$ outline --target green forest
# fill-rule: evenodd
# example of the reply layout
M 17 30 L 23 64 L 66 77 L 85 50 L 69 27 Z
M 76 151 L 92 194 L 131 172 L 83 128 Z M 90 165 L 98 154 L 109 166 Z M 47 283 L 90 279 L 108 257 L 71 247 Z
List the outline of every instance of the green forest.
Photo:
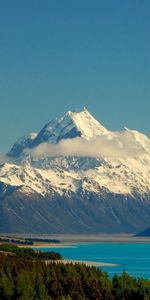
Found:
M 42 257 L 40 253 L 30 249 L 25 249 L 17 250 L 16 246 L 10 246 L 2 245 L 0 253 L 0 300 L 78 300 L 85 299 L 98 300 L 150 300 L 150 281 L 143 279 L 137 279 L 130 276 L 125 272 L 120 276 L 116 275 L 110 280 L 106 272 L 104 272 L 94 267 L 89 267 L 83 264 L 63 264 L 63 262 L 58 263 L 53 259 L 60 259 L 60 255 L 53 253 L 51 257 L 49 252 L 49 263 L 48 265 L 45 261 L 45 257 L 47 260 L 47 255 Z
M 33 260 L 45 260 L 43 261 L 52 260 L 61 260 L 62 258 L 60 254 L 52 251 L 48 252 L 36 251 L 31 248 L 27 248 L 25 247 L 21 248 L 13 244 L 1 244 L 0 247 L 0 252 L 4 253 L 5 254 L 7 253 L 11 255 L 17 255 L 17 257 L 29 259 Z

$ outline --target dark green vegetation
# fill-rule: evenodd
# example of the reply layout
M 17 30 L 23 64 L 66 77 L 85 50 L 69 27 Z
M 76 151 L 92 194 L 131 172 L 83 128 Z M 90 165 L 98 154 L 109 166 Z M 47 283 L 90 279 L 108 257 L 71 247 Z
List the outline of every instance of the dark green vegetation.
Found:
M 60 243 L 60 241 L 56 239 L 52 239 L 36 238 L 27 238 L 29 239 L 23 238 L 19 238 L 7 236 L 1 236 L 0 239 L 0 244 L 1 242 L 4 243 L 14 243 L 20 245 L 33 245 L 35 241 L 36 242 L 52 243 Z
M 48 266 L 42 259 L 34 260 L 32 256 L 26 256 L 25 252 L 20 256 L 19 252 L 15 255 L 5 255 L 2 251 L 0 254 L 0 299 L 3 300 L 75 300 L 128 300 L 150 300 L 150 281 L 143 279 L 136 279 L 129 276 L 128 274 L 124 273 L 120 276 L 115 275 L 111 281 L 106 273 L 93 267 L 88 267 L 83 264 L 76 264 L 76 265 L 51 262 Z M 12 247 L 13 252 L 17 250 Z
M 52 243 L 61 243 L 61 241 L 57 239 L 52 239 L 38 238 L 28 238 L 28 241 L 33 243 L 36 242 Z
M 11 238 L 7 236 L 3 236 L 5 237 L 0 237 L 0 243 L 14 243 L 20 245 L 33 245 L 33 241 L 28 239 L 23 239 Z
M 13 244 L 4 244 L 0 245 L 0 251 L 4 251 L 2 252 L 13 255 L 17 255 L 17 257 L 29 259 L 40 260 L 58 260 L 62 259 L 61 255 L 59 253 L 51 252 L 46 252 L 36 251 L 30 248 L 20 248 Z

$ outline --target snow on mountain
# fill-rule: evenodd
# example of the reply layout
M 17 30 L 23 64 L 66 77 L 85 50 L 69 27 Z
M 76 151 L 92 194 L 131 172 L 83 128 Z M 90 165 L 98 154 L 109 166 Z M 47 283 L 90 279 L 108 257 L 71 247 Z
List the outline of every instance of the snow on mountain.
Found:
M 56 190 L 57 186 L 57 192 L 61 194 L 70 190 L 76 192 L 80 186 L 85 190 L 100 193 L 105 189 L 112 193 L 127 194 L 131 195 L 137 192 L 142 194 L 146 194 L 150 193 L 150 139 L 142 133 L 126 128 L 120 132 L 112 132 L 105 129 L 85 108 L 81 111 L 67 112 L 63 117 L 50 122 L 38 133 L 32 133 L 18 140 L 8 154 L 17 159 L 17 165 L 8 164 L 3 166 L 0 171 L 0 181 L 4 182 L 11 185 L 25 185 L 42 194 L 47 193 L 52 189 Z M 32 151 L 26 154 L 23 150 L 34 149 L 43 145 L 49 147 L 53 146 L 53 156 L 48 152 L 44 155 L 36 156 L 32 156 Z M 61 154 L 62 149 L 59 144 L 64 142 L 66 147 L 68 147 L 68 142 L 72 152 L 67 152 L 68 150 L 65 146 Z
M 77 193 L 80 187 L 83 190 L 90 192 L 94 192 L 100 195 L 105 189 L 109 192 L 133 196 L 138 193 L 142 195 L 150 193 L 150 159 L 144 155 L 137 162 L 137 159 L 129 158 L 125 161 L 121 159 L 113 160 L 104 160 L 91 158 L 67 157 L 58 157 L 49 159 L 47 163 L 44 158 L 42 163 L 40 160 L 40 169 L 37 160 L 32 162 L 32 166 L 28 164 L 21 165 L 5 164 L 0 168 L 0 181 L 9 185 L 16 186 L 26 186 L 43 195 L 48 194 L 54 191 L 62 195 L 69 191 Z
M 18 157 L 22 153 L 24 149 L 29 148 L 33 148 L 38 145 L 42 143 L 47 142 L 55 144 L 62 140 L 67 139 L 71 139 L 77 137 L 82 137 L 87 140 L 89 140 L 97 136 L 102 135 L 108 131 L 96 120 L 94 118 L 85 108 L 80 111 L 75 111 L 73 112 L 69 111 L 62 117 L 51 121 L 43 127 L 39 133 L 31 133 L 23 137 L 16 142 L 12 148 L 8 155 L 14 157 Z
M 8 154 L 9 156 L 14 157 L 18 157 L 22 152 L 25 148 L 30 148 L 33 142 L 37 135 L 37 133 L 33 132 L 31 133 L 30 133 L 24 136 L 17 140 Z
M 147 136 L 142 133 L 138 132 L 139 131 L 128 129 L 126 126 L 123 131 L 123 135 L 124 134 L 129 137 L 128 138 L 129 142 L 132 140 L 134 140 L 136 144 L 137 146 L 137 144 L 141 146 L 145 152 L 150 153 L 150 140 Z
M 8 185 L 14 186 L 17 187 L 25 187 L 32 192 L 36 192 L 42 195 L 49 194 L 53 193 L 53 191 L 57 192 L 58 191 L 61 195 L 64 189 L 66 189 L 66 190 L 70 188 L 73 192 L 75 189 L 75 185 L 74 183 L 76 179 L 77 175 L 73 173 L 70 176 L 69 172 L 65 171 L 63 173 L 59 173 L 54 170 L 50 170 L 44 171 L 46 170 L 34 168 L 28 165 L 24 166 L 21 166 L 7 163 L 0 166 L 0 182 L 2 182 Z
M 78 137 L 82 137 L 88 140 L 99 135 L 103 134 L 108 131 L 98 122 L 98 121 L 94 119 L 92 115 L 84 108 L 82 111 L 73 111 L 75 112 L 68 111 L 64 116 L 59 119 L 52 121 L 45 125 L 43 129 L 40 131 L 35 140 L 34 145 L 41 144 L 39 143 L 45 142 L 58 143 L 60 140 L 73 138 Z

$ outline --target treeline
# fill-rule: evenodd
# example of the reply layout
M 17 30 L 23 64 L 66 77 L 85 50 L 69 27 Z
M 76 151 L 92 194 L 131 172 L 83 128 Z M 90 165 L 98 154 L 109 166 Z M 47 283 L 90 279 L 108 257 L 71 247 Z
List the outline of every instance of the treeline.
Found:
M 52 243 L 60 243 L 60 240 L 56 239 L 52 239 L 36 238 L 27 238 L 29 239 L 23 238 L 18 238 L 6 236 L 7 237 L 0 237 L 0 242 L 3 243 L 14 243 L 20 245 L 32 245 L 36 242 Z
M 137 279 L 132 277 L 125 273 L 120 276 L 115 275 L 111 281 L 106 273 L 94 267 L 89 267 L 83 264 L 75 264 L 77 265 L 69 264 L 65 265 L 62 263 L 55 263 L 53 262 L 47 266 L 42 260 L 35 260 L 24 257 L 20 257 L 16 255 L 11 256 L 0 253 L 0 299 L 3 300 L 89 300 L 150 300 L 150 281 L 143 279 Z
M 0 237 L 0 242 L 3 243 L 12 243 L 20 245 L 33 245 L 34 241 L 31 239 L 19 239 L 7 237 Z
M 17 255 L 17 257 L 29 259 L 40 260 L 61 260 L 62 258 L 60 254 L 52 251 L 50 252 L 44 252 L 37 250 L 37 251 L 30 248 L 20 248 L 17 246 L 13 244 L 4 244 L 0 245 L 0 251 L 3 251 L 4 253 L 8 253 Z
M 61 241 L 57 239 L 53 239 L 39 238 L 28 238 L 28 241 L 33 243 L 36 242 L 52 243 L 61 243 Z

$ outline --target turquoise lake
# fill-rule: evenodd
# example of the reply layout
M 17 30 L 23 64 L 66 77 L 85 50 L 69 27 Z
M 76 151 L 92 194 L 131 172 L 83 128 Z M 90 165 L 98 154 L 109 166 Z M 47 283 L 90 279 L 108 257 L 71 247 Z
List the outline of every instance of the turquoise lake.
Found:
M 40 248 L 40 250 L 45 251 L 52 251 L 59 252 L 64 258 L 69 259 L 75 259 L 80 260 L 101 262 L 112 263 L 119 265 L 115 266 L 99 267 L 108 272 L 111 278 L 115 273 L 120 274 L 124 271 L 127 271 L 130 275 L 138 277 L 142 277 L 150 279 L 150 244 L 143 243 L 138 243 L 134 244 L 130 243 L 90 243 L 88 244 L 77 244 L 73 245 L 69 248 Z

